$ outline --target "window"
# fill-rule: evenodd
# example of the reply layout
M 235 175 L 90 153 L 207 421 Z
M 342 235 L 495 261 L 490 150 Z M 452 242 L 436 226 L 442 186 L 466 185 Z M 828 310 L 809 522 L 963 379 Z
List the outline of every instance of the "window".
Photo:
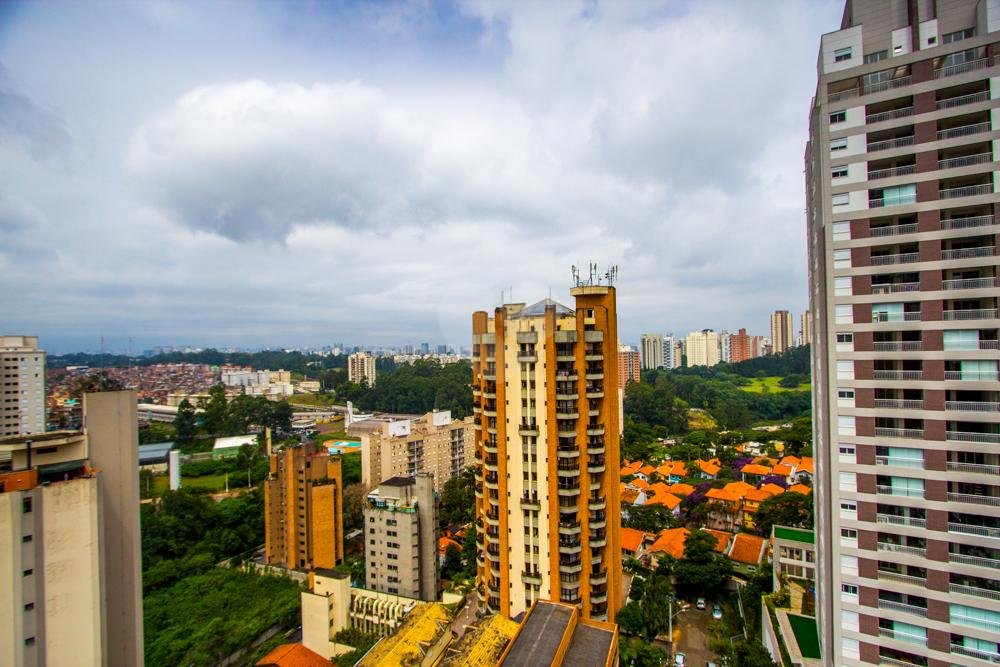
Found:
M 837 304 L 835 307 L 835 322 L 841 324 L 849 324 L 853 323 L 853 306 L 850 304 Z
M 836 340 L 838 344 L 846 344 L 853 345 L 853 333 L 838 333 L 836 336 Z
M 22 500 L 22 513 L 28 513 L 32 512 L 32 497 L 27 497 Z
M 849 46 L 834 50 L 834 62 L 841 62 L 852 59 L 852 47 Z
M 33 570 L 32 568 L 28 568 L 23 571 L 23 576 L 27 577 L 33 575 Z
M 851 268 L 851 249 L 840 249 L 838 250 L 834 250 L 833 256 L 834 260 L 834 268 Z
M 835 151 L 846 150 L 848 146 L 848 139 L 846 138 L 837 139 L 831 140 L 830 145 L 830 150 Z
M 967 28 L 967 29 L 956 31 L 942 35 L 942 42 L 945 44 L 961 41 L 973 37 L 975 32 L 973 28 Z
M 834 222 L 832 226 L 833 238 L 834 241 L 846 240 L 850 240 L 850 221 L 842 221 L 838 222 Z
M 831 200 L 834 207 L 846 205 L 850 203 L 850 197 L 849 193 L 840 193 L 832 195 Z
M 857 487 L 856 482 L 856 477 L 855 473 L 849 472 L 841 472 L 839 475 L 839 489 L 843 491 L 856 491 Z
M 848 177 L 849 169 L 846 165 L 844 166 L 833 167 L 831 174 L 833 179 Z
M 852 501 L 840 502 L 840 507 L 841 511 L 846 512 L 857 512 L 857 506 L 856 502 Z
M 957 330 L 949 331 L 947 330 L 943 332 L 943 350 L 979 350 L 979 330 Z
M 843 583 L 841 588 L 843 594 L 851 596 L 858 596 L 858 586 L 856 585 Z
M 879 51 L 867 54 L 864 56 L 863 61 L 866 64 L 877 62 L 888 58 L 889 56 L 888 49 Z
M 834 112 L 829 115 L 830 124 L 834 124 L 841 123 L 846 121 L 846 111 L 837 111 L 839 112 Z
M 33 602 L 29 602 L 29 603 L 24 604 L 24 611 L 29 611 L 33 610 L 35 606 Z
M 856 540 L 858 537 L 858 532 L 856 529 L 846 528 L 842 528 L 840 532 L 841 532 L 841 537 L 847 539 Z
M 882 202 L 884 206 L 888 206 L 908 204 L 916 202 L 916 184 L 908 184 L 894 187 L 887 187 L 882 190 Z
M 843 435 L 852 436 L 856 434 L 856 424 L 854 416 L 846 415 L 838 416 L 838 434 Z
M 853 401 L 855 397 L 855 393 L 853 389 L 838 389 L 838 398 Z
M 958 604 L 950 604 L 950 622 L 991 631 L 995 631 L 996 627 L 1000 626 L 1000 612 L 985 610 Z
M 32 636 L 25 639 L 24 642 L 25 646 L 34 646 L 35 644 L 35 637 Z
M 837 379 L 854 379 L 854 362 L 851 360 L 837 360 Z
M 834 280 L 835 296 L 852 296 L 852 278 L 847 276 L 844 277 L 836 277 Z M 849 318 L 848 322 L 851 322 Z
M 30 535 L 24 535 L 26 536 L 22 536 L 22 543 L 28 543 L 32 542 L 34 536 Z

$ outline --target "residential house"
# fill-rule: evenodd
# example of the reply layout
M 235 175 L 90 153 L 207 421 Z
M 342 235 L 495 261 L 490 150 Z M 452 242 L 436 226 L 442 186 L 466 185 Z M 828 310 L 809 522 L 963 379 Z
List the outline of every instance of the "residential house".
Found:
M 651 564 L 657 564 L 660 559 L 668 555 L 678 559 L 683 557 L 685 541 L 690 532 L 687 528 L 676 528 L 662 531 L 658 534 L 656 538 L 646 551 L 648 557 Z
M 713 480 L 717 478 L 718 474 L 721 470 L 720 460 L 716 459 L 712 459 L 708 461 L 704 461 L 699 459 L 694 462 L 699 471 L 694 475 L 700 478 Z
M 620 540 L 623 558 L 639 558 L 641 554 L 644 544 L 649 536 L 646 532 L 627 527 L 621 528 Z
M 765 538 L 747 533 L 737 533 L 734 537 L 727 556 L 733 563 L 737 571 L 746 574 L 756 571 L 764 557 L 767 544 Z
M 759 489 L 752 489 L 745 494 L 742 507 L 742 524 L 744 528 L 754 528 L 754 517 L 761 503 L 765 500 L 779 493 L 783 493 L 785 489 L 773 484 L 769 484 Z M 769 486 L 778 489 L 777 493 Z
M 681 461 L 668 461 L 661 464 L 656 470 L 660 477 L 669 481 L 671 484 L 679 482 L 688 475 L 688 470 L 686 464 Z
M 743 481 L 752 484 L 757 484 L 761 482 L 763 478 L 772 474 L 772 467 L 756 463 L 748 463 L 740 469 L 741 476 Z

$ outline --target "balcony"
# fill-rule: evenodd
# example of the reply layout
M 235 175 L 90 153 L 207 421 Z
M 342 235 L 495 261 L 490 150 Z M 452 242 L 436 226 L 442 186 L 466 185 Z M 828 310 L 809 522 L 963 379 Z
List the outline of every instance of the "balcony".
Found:
M 589 541 L 589 545 L 593 548 L 600 548 L 606 546 L 607 541 L 606 537 L 592 537 Z
M 920 282 L 908 282 L 904 283 L 873 284 L 871 294 L 885 294 L 903 292 L 913 292 L 920 291 Z
M 949 586 L 949 592 L 988 599 L 1000 601 L 1000 591 L 998 591 L 951 583 Z
M 987 163 L 993 161 L 993 157 L 991 153 L 982 153 L 980 154 L 944 159 L 938 161 L 938 169 L 942 170 L 947 169 L 964 167 Z
M 875 152 L 913 145 L 915 140 L 914 135 L 909 135 L 870 143 L 866 144 L 867 152 Z
M 944 372 L 945 380 L 954 381 L 975 381 L 979 382 L 996 381 L 998 377 L 998 371 L 993 370 L 979 371 L 960 371 L 947 370 Z
M 936 110 L 942 110 L 972 104 L 983 102 L 989 100 L 990 94 L 988 91 L 981 92 L 958 96 L 936 101 Z
M 989 475 L 1000 476 L 1000 465 L 994 465 L 970 463 L 948 461 L 947 468 L 950 471 Z
M 972 504 L 993 506 L 1000 507 L 1000 497 L 962 493 L 948 492 L 947 496 L 949 501 Z
M 922 350 L 922 341 L 875 341 L 873 344 L 873 350 L 877 352 L 894 351 L 918 351 Z
M 593 585 L 599 585 L 607 583 L 607 572 L 602 572 L 597 574 L 592 574 L 590 578 L 590 583 Z
M 876 488 L 876 493 L 880 495 L 885 495 L 897 497 L 924 498 L 925 494 L 923 489 L 911 489 L 881 485 L 877 485 Z
M 934 70 L 934 78 L 942 78 L 962 74 L 984 68 L 991 67 L 996 60 L 992 57 L 988 57 L 977 60 L 951 65 Z
M 921 528 L 926 528 L 926 519 L 920 518 L 910 517 L 886 514 L 876 514 L 876 523 L 881 523 L 885 524 L 909 526 Z M 890 545 L 888 543 L 880 543 L 878 549 L 881 550 L 891 550 L 889 549 L 882 549 L 882 544 Z
M 913 263 L 921 261 L 919 253 L 906 253 L 882 255 L 871 255 L 871 264 L 874 266 L 879 266 L 899 264 Z
M 866 124 L 872 124 L 900 118 L 912 116 L 914 112 L 914 108 L 910 106 L 904 108 L 891 110 L 877 113 L 869 114 L 865 117 Z
M 897 631 L 890 628 L 879 628 L 879 633 L 881 637 L 923 645 L 925 645 L 927 641 L 926 635 L 918 635 Z
M 993 215 L 985 215 L 981 216 L 967 217 L 945 219 L 941 220 L 941 228 L 946 230 L 949 229 L 964 229 L 985 226 L 989 226 L 995 224 Z
M 868 180 L 876 180 L 912 174 L 916 172 L 916 165 L 901 165 L 901 166 L 869 171 L 867 175 Z
M 972 535 L 993 538 L 1000 538 L 1000 527 L 995 527 L 949 522 L 948 525 L 948 532 L 952 533 Z
M 592 604 L 596 604 L 608 601 L 607 600 L 607 591 L 602 593 L 595 593 L 590 596 L 590 600 Z
M 1000 443 L 1000 434 L 994 433 L 973 432 L 953 431 L 946 431 L 946 439 L 954 441 L 982 443 Z
M 590 498 L 588 504 L 589 509 L 594 510 L 600 510 L 606 508 L 606 498 L 602 496 L 603 497 Z
M 882 465 L 898 467 L 903 467 L 919 469 L 924 469 L 924 462 L 922 458 L 908 458 L 885 456 L 875 456 L 876 465 Z
M 880 599 L 878 602 L 878 608 L 893 611 L 897 611 L 926 618 L 927 616 L 927 608 L 894 601 Z M 901 663 L 905 665 L 910 663 Z
M 980 289 L 998 287 L 998 282 L 996 277 L 986 277 L 982 278 L 954 279 L 941 281 L 943 289 L 950 290 Z
M 945 410 L 968 412 L 1000 412 L 1000 402 L 984 402 L 962 401 L 945 401 Z
M 919 370 L 883 370 L 877 369 L 873 371 L 873 378 L 879 380 L 923 380 L 923 372 Z
M 578 542 L 566 542 L 560 541 L 558 544 L 558 550 L 560 554 L 571 555 L 579 554 L 582 550 L 582 545 Z
M 912 576 L 899 573 L 879 570 L 878 573 L 878 579 L 881 581 L 889 581 L 907 584 L 924 588 L 927 584 L 927 579 L 925 578 Z
M 882 399 L 876 398 L 874 401 L 874 407 L 878 409 L 899 409 L 918 410 L 923 409 L 923 400 L 901 399 Z
M 603 425 L 588 425 L 585 433 L 589 436 L 599 436 L 604 435 L 605 429 Z
M 941 260 L 964 259 L 987 257 L 991 257 L 996 254 L 994 246 L 981 246 L 976 247 L 953 249 L 946 249 L 941 251 Z
M 991 122 L 985 122 L 939 130 L 937 133 L 937 140 L 943 140 L 973 135 L 991 131 Z
M 541 507 L 540 500 L 536 497 L 522 496 L 520 500 L 520 504 L 523 509 L 539 511 Z
M 883 665 L 893 667 L 924 667 L 923 663 L 908 661 L 880 655 L 879 658 L 879 665 Z
M 578 535 L 581 531 L 581 524 L 578 522 L 560 522 L 559 524 L 558 531 L 560 535 Z
M 557 458 L 563 459 L 578 458 L 580 454 L 580 450 L 576 447 L 568 448 L 564 448 L 561 444 L 557 451 Z
M 951 653 L 974 658 L 992 663 L 1000 663 L 1000 653 L 984 651 L 956 644 L 951 644 Z
M 909 429 L 897 428 L 875 427 L 875 437 L 909 438 L 907 439 L 924 439 L 924 429 Z
M 995 559 L 983 557 L 961 554 L 960 553 L 949 553 L 949 562 L 969 565 L 986 568 L 993 570 L 1000 569 L 1000 559 Z
M 943 320 L 948 321 L 987 319 L 996 319 L 997 315 L 997 309 L 973 309 L 947 310 L 943 311 Z
M 536 585 L 541 585 L 542 579 L 540 572 L 536 571 L 522 571 L 522 580 L 526 583 Z
M 916 547 L 886 542 L 877 542 L 877 551 L 900 553 L 922 557 L 926 557 L 926 548 L 922 547 Z
M 989 194 L 993 193 L 993 188 L 992 184 L 981 184 L 979 185 L 965 186 L 939 190 L 939 199 L 950 199 L 977 196 Z
M 870 237 L 879 237 L 899 235 L 918 232 L 918 225 L 915 223 L 908 223 L 906 224 L 885 226 L 881 227 L 874 227 L 870 228 Z
M 572 497 L 580 495 L 580 490 L 579 486 L 571 487 L 564 487 L 560 486 L 557 490 L 558 495 L 562 497 Z

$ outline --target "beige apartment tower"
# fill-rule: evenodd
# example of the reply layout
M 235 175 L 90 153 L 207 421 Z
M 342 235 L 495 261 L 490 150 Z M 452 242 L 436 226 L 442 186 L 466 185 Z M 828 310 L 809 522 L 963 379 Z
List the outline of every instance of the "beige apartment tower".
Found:
M 105 667 L 143 664 L 136 395 L 132 390 L 84 395 L 82 430 L 0 438 L 0 452 L 11 455 L 11 471 L 0 473 L 0 630 L 0 664 L 15 667 L 42 667 L 46 665 L 89 665 Z
M 45 351 L 38 348 L 38 338 L 34 336 L 6 336 L 0 336 L 0 384 L 2 396 L 0 403 L 0 436 L 40 433 L 46 431 L 45 388 Z
M 781 354 L 795 345 L 795 333 L 792 314 L 786 310 L 776 310 L 771 317 L 771 354 Z
M 358 352 L 348 356 L 348 378 L 350 382 L 374 386 L 376 379 L 375 357 L 369 353 L 363 352 Z
M 664 358 L 665 344 L 663 335 L 655 334 L 642 334 L 640 347 L 641 355 L 641 367 L 645 370 L 665 368 Z
M 432 475 L 422 473 L 415 476 L 389 478 L 367 495 L 364 511 L 366 581 L 367 589 L 432 602 L 437 600 L 438 578 L 437 503 Z
M 270 456 L 268 479 L 264 482 L 265 502 L 265 560 L 267 564 L 293 569 L 331 568 L 342 562 L 344 556 L 343 535 L 343 491 L 341 458 L 330 454 L 325 447 L 308 443 L 281 449 Z
M 433 411 L 418 419 L 393 421 L 382 424 L 379 430 L 362 434 L 362 484 L 369 490 L 381 480 L 401 476 L 411 476 L 421 473 L 431 473 L 433 477 L 435 488 L 440 491 L 446 481 L 459 475 L 468 467 L 475 465 L 474 434 L 472 417 L 453 421 L 450 411 Z
M 571 289 L 575 309 L 547 299 L 526 308 L 523 304 L 504 304 L 491 315 L 481 311 L 473 314 L 473 395 L 476 426 L 476 453 L 483 466 L 476 482 L 476 501 L 478 558 L 477 585 L 487 607 L 507 617 L 517 616 L 541 598 L 578 605 L 584 617 L 612 621 L 621 603 L 621 569 L 619 491 L 619 441 L 620 429 L 616 300 L 613 286 L 581 285 Z
M 709 329 L 689 333 L 686 339 L 685 350 L 687 358 L 686 366 L 690 367 L 697 366 L 713 366 L 719 363 L 720 359 L 719 350 L 719 339 L 716 331 Z
M 1000 95 L 1000 4 L 994 0 L 848 0 L 840 29 L 822 36 L 806 155 L 810 296 L 815 331 L 812 348 L 816 469 L 818 615 L 826 664 L 964 666 L 1000 663 L 1000 399 L 998 329 L 997 181 Z

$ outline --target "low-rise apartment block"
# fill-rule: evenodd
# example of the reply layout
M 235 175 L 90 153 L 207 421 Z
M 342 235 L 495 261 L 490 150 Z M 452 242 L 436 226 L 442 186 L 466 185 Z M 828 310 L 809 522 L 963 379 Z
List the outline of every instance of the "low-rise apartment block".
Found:
M 367 490 L 385 478 L 413 476 L 424 473 L 432 474 L 436 490 L 440 490 L 448 479 L 459 475 L 467 468 L 475 464 L 474 435 L 473 419 L 469 416 L 463 420 L 452 419 L 451 411 L 433 411 L 418 419 L 403 419 L 381 422 L 378 429 L 362 434 L 362 482 Z

